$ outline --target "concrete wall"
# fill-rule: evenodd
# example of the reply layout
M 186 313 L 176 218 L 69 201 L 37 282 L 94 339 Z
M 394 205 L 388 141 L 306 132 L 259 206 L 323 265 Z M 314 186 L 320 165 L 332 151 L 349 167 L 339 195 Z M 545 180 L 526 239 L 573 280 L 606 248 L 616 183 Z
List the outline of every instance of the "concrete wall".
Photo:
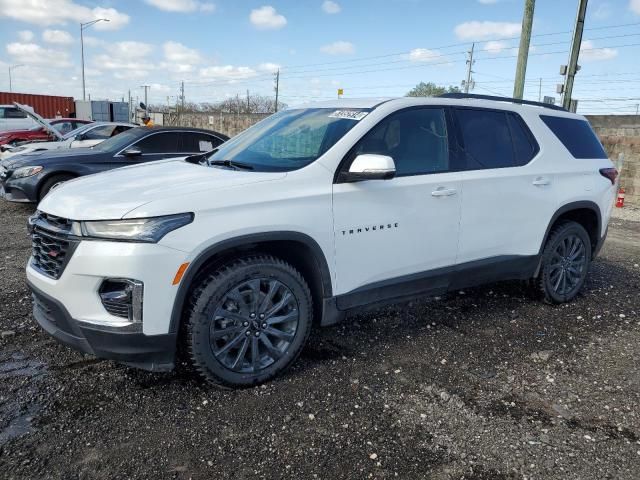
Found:
M 624 155 L 620 185 L 624 187 L 626 191 L 625 204 L 640 207 L 640 116 L 632 115 L 595 115 L 587 117 L 604 146 L 609 156 L 616 163 L 620 154 Z
M 232 137 L 270 115 L 271 114 L 244 114 L 222 113 L 205 113 L 196 112 L 192 113 L 184 113 L 178 118 L 173 114 L 165 114 L 164 125 L 176 125 L 213 130 L 227 135 Z

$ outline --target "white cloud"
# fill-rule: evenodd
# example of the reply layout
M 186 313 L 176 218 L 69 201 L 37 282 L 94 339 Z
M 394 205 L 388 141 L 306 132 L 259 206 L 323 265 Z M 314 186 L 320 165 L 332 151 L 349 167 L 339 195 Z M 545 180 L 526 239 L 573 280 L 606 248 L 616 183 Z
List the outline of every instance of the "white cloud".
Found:
M 353 44 L 349 42 L 345 41 L 337 41 L 330 44 L 322 46 L 320 49 L 321 52 L 332 55 L 347 55 L 355 53 L 355 48 Z
M 629 5 L 630 10 L 635 13 L 639 15 L 640 15 L 640 0 L 630 0 Z
M 341 6 L 337 3 L 331 0 L 325 0 L 322 4 L 322 9 L 325 13 L 330 14 L 336 14 L 340 12 L 341 10 Z
M 487 39 L 492 37 L 505 38 L 519 36 L 521 29 L 521 24 L 519 23 L 485 21 L 469 21 L 456 26 L 454 30 L 457 37 L 461 40 L 478 40 Z
M 66 45 L 73 43 L 73 38 L 67 31 L 59 30 L 51 30 L 47 29 L 42 33 L 42 37 L 45 42 L 57 44 Z
M 507 43 L 503 41 L 489 41 L 484 44 L 483 50 L 489 53 L 494 54 L 498 54 L 509 47 Z
M 96 56 L 94 66 L 108 70 L 116 70 L 114 77 L 121 79 L 126 79 L 143 78 L 147 75 L 147 71 L 156 69 L 158 66 L 148 59 L 154 49 L 153 45 L 141 42 L 133 41 L 123 41 L 110 44 L 105 44 L 104 48 L 107 53 L 104 53 Z
M 83 40 L 84 45 L 87 46 L 94 47 L 103 46 L 107 43 L 104 40 L 91 36 L 84 35 Z
M 34 34 L 32 31 L 28 30 L 23 30 L 18 32 L 18 38 L 23 42 L 29 42 L 33 40 L 34 38 Z
M 256 75 L 256 71 L 250 67 L 226 65 L 224 66 L 211 66 L 200 69 L 200 76 L 204 78 L 231 81 L 240 80 L 250 78 Z
M 216 7 L 215 4 L 207 2 L 202 2 L 195 0 L 143 0 L 148 4 L 164 11 L 171 12 L 187 13 L 192 12 L 199 11 L 207 13 L 211 13 L 215 11 Z
M 104 8 L 100 7 L 90 8 L 76 3 L 72 0 L 0 0 L 0 18 L 4 17 L 42 26 L 64 25 L 70 22 L 75 23 L 91 21 L 98 18 L 108 18 L 110 22 L 99 22 L 93 28 L 100 30 L 115 30 L 121 28 L 129 22 L 129 16 L 113 8 Z
M 602 4 L 597 4 L 595 9 L 592 14 L 592 17 L 597 20 L 604 20 L 612 16 L 612 9 L 610 3 L 600 3 Z
M 266 62 L 259 64 L 257 68 L 262 71 L 269 73 L 274 73 L 279 69 L 282 67 L 278 64 L 269 62 Z
M 487 5 L 491 4 L 495 4 L 498 3 L 499 0 L 478 0 L 479 3 Z
M 250 21 L 256 28 L 264 30 L 283 28 L 287 23 L 286 18 L 282 15 L 277 13 L 276 9 L 271 6 L 263 6 L 259 8 L 252 10 L 250 14 Z
M 15 42 L 9 43 L 6 47 L 7 53 L 18 60 L 23 64 L 56 68 L 69 67 L 71 64 L 68 53 L 60 51 L 46 49 L 35 43 L 23 43 Z
M 433 62 L 437 60 L 442 60 L 443 58 L 442 54 L 438 51 L 424 48 L 417 48 L 410 51 L 405 57 L 408 60 L 415 62 Z
M 612 59 L 618 56 L 618 52 L 616 49 L 607 47 L 603 48 L 596 48 L 591 40 L 585 40 L 581 43 L 580 56 L 580 60 L 585 62 L 594 61 L 603 61 Z
M 196 64 L 198 63 L 203 59 L 197 50 L 189 48 L 178 42 L 168 41 L 163 44 L 163 49 L 165 58 L 167 61 L 182 64 Z

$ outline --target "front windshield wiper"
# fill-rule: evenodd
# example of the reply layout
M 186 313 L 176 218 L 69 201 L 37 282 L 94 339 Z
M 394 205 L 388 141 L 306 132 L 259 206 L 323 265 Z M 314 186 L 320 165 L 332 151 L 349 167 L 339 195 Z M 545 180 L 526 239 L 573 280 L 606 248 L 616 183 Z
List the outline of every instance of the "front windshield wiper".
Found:
M 231 160 L 212 160 L 214 161 L 209 161 L 209 165 L 216 166 L 223 166 L 237 170 L 254 170 L 253 166 L 248 164 Z

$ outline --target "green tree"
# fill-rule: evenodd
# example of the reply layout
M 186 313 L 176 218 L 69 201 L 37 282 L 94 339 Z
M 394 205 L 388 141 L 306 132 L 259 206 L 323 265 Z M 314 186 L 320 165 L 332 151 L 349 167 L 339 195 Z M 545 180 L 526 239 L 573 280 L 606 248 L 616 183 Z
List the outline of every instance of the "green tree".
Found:
M 459 93 L 460 89 L 455 86 L 450 86 L 446 87 L 438 86 L 432 82 L 424 83 L 426 82 L 421 82 L 406 94 L 406 96 L 411 97 L 430 97 L 437 96 L 441 95 L 445 93 Z

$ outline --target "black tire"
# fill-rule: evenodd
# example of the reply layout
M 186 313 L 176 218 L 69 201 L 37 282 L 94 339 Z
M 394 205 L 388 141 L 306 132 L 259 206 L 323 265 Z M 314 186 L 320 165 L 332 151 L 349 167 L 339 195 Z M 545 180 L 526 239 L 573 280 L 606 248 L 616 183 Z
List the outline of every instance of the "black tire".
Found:
M 198 374 L 211 384 L 229 387 L 249 387 L 268 381 L 285 370 L 296 360 L 307 341 L 311 331 L 313 310 L 311 293 L 307 284 L 299 272 L 289 264 L 273 256 L 256 254 L 234 260 L 220 267 L 200 280 L 193 292 L 185 318 L 185 334 L 183 340 L 186 344 L 187 360 Z
M 74 178 L 76 178 L 72 175 L 66 174 L 60 174 L 58 175 L 54 175 L 48 178 L 42 185 L 39 192 L 38 200 L 41 201 L 49 192 L 53 188 L 61 183 L 65 182 Z
M 569 302 L 576 297 L 584 285 L 590 264 L 592 249 L 589 235 L 583 226 L 573 221 L 564 221 L 553 227 L 543 250 L 540 272 L 536 282 L 538 291 L 542 294 L 546 302 L 554 304 Z

